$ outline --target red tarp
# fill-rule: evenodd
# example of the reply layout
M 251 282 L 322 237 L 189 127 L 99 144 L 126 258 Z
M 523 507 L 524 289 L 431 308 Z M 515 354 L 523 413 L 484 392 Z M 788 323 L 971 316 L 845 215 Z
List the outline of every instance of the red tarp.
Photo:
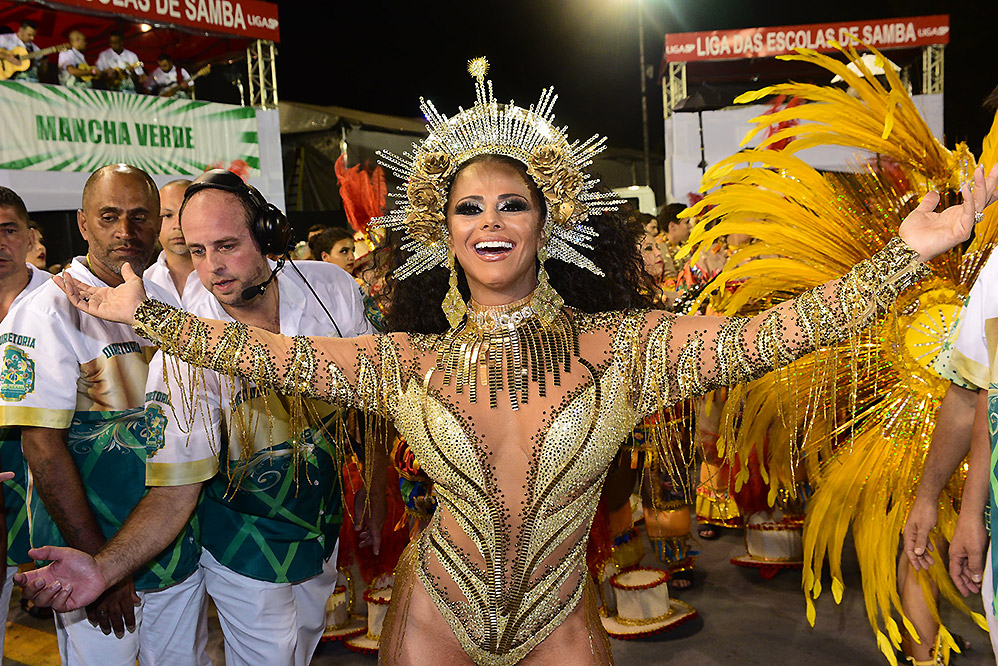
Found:
M 258 0 L 18 0 L 24 4 L 42 4 L 68 12 L 100 14 L 113 18 L 121 18 L 158 25 L 184 28 L 197 33 L 246 38 L 279 41 L 278 5 Z

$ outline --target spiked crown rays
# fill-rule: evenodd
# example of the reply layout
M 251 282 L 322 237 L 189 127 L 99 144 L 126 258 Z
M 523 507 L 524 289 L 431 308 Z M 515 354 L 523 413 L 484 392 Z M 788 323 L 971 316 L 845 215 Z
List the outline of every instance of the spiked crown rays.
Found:
M 584 142 L 568 140 L 567 127 L 556 127 L 552 108 L 557 100 L 552 87 L 543 90 L 537 103 L 527 108 L 497 102 L 492 89 L 492 82 L 485 79 L 489 65 L 484 57 L 469 61 L 468 71 L 475 80 L 476 102 L 468 111 L 459 107 L 458 113 L 449 118 L 438 111 L 431 102 L 421 98 L 421 108 L 427 121 L 428 137 L 400 156 L 379 150 L 382 164 L 404 183 L 392 196 L 400 201 L 397 209 L 376 221 L 380 226 L 405 233 L 400 249 L 411 254 L 393 276 L 402 279 L 440 266 L 447 266 L 448 253 L 445 208 L 449 184 L 454 173 L 471 158 L 486 154 L 504 155 L 522 162 L 544 196 L 548 212 L 544 226 L 547 256 L 580 266 L 602 277 L 604 272 L 578 250 L 592 249 L 597 232 L 585 223 L 589 216 L 616 209 L 621 202 L 612 193 L 596 191 L 599 181 L 583 171 L 605 147 L 605 137 L 594 136 Z

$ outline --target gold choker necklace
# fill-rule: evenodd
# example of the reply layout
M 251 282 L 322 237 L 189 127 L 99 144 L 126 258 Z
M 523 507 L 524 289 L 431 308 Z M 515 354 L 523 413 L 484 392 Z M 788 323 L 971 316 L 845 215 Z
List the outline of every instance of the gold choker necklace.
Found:
M 444 373 L 443 384 L 448 385 L 454 380 L 457 394 L 462 394 L 467 385 L 470 402 L 476 402 L 478 385 L 489 387 L 490 408 L 497 408 L 497 393 L 505 386 L 508 391 L 512 409 L 518 410 L 520 403 L 528 403 L 529 383 L 535 383 L 540 397 L 546 397 L 547 377 L 551 372 L 553 385 L 560 386 L 562 372 L 570 372 L 572 355 L 579 356 L 578 330 L 573 318 L 561 308 L 548 324 L 538 316 L 538 307 L 532 294 L 519 301 L 501 306 L 483 306 L 471 300 L 467 307 L 467 317 L 464 324 L 445 333 L 438 347 L 436 369 Z

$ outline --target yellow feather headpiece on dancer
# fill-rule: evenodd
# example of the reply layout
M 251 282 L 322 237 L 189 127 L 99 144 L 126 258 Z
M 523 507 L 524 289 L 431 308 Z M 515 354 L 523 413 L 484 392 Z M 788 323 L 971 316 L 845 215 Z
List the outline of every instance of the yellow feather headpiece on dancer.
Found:
M 900 607 L 896 565 L 900 535 L 917 488 L 940 401 L 948 385 L 934 365 L 952 332 L 964 299 L 998 237 L 998 207 L 991 208 L 977 227 L 975 238 L 966 250 L 957 248 L 930 263 L 934 276 L 901 296 L 893 313 L 847 342 L 816 353 L 730 394 L 721 423 L 737 450 L 727 452 L 744 460 L 757 448 L 772 499 L 781 487 L 793 492 L 802 468 L 816 491 L 810 499 L 804 533 L 805 560 L 804 583 L 809 621 L 815 622 L 814 601 L 822 591 L 821 574 L 826 558 L 831 569 L 833 595 L 838 602 L 844 590 L 840 556 L 850 524 L 862 574 L 867 614 L 883 653 L 893 665 L 902 634 L 891 613 L 897 610 L 909 634 L 917 634 Z M 699 218 L 686 249 L 696 255 L 731 232 L 752 235 L 754 242 L 734 252 L 721 273 L 703 295 L 726 315 L 753 311 L 762 303 L 783 301 L 827 280 L 870 255 L 895 233 L 905 214 L 931 189 L 952 197 L 977 164 L 964 143 L 949 151 L 934 137 L 895 71 L 885 66 L 886 87 L 873 76 L 854 49 L 839 48 L 853 67 L 833 57 L 803 50 L 783 58 L 814 63 L 841 77 L 853 91 L 828 86 L 788 83 L 745 94 L 736 101 L 751 102 L 772 94 L 801 98 L 805 103 L 756 118 L 743 146 L 771 126 L 782 127 L 758 144 L 714 165 L 704 176 L 701 190 L 710 192 L 684 215 Z M 877 154 L 878 161 L 861 164 L 855 173 L 819 173 L 795 154 L 819 145 L 837 145 Z M 944 536 L 951 536 L 955 520 L 954 501 L 963 481 L 957 477 L 940 499 L 940 525 Z M 927 574 L 953 604 L 969 614 L 939 558 Z M 983 147 L 982 162 L 989 170 L 998 155 L 998 117 Z M 957 647 L 943 626 L 939 636 L 944 654 Z M 733 294 L 725 293 L 725 284 L 740 282 Z M 789 139 L 779 152 L 765 147 Z M 770 436 L 765 458 L 762 444 L 768 429 Z M 933 616 L 939 617 L 934 601 L 927 598 Z M 972 613 L 978 624 L 985 626 L 981 615 Z

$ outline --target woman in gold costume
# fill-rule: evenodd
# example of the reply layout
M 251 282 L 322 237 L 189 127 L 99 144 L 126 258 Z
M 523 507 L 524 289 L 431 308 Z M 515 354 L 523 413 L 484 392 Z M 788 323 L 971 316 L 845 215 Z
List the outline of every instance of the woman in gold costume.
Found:
M 606 212 L 617 204 L 583 171 L 602 147 L 602 140 L 572 141 L 553 122 L 551 90 L 529 109 L 496 102 L 482 61 L 472 61 L 478 102 L 449 119 L 425 103 L 430 135 L 408 155 L 383 157 L 406 184 L 398 209 L 382 221 L 388 228 L 405 233 L 400 264 L 393 274 L 392 309 L 401 306 L 406 281 L 437 266 L 445 266 L 444 324 L 435 293 L 422 289 L 427 329 L 350 339 L 288 338 L 239 324 L 202 320 L 145 297 L 141 281 L 124 266 L 125 285 L 97 291 L 66 278 L 65 287 L 73 303 L 89 314 L 128 323 L 184 361 L 241 377 L 285 394 L 327 400 L 392 418 L 436 488 L 438 507 L 430 523 L 400 559 L 379 657 L 384 664 L 609 664 L 613 658 L 593 605 L 585 564 L 586 539 L 608 464 L 640 418 L 721 386 L 751 380 L 810 351 L 850 334 L 927 271 L 923 262 L 969 237 L 977 210 L 989 203 L 998 175 L 976 174 L 974 195 L 965 187 L 963 204 L 934 214 L 937 200 L 931 193 L 906 219 L 897 238 L 842 277 L 751 318 L 689 317 L 629 307 L 625 297 L 613 311 L 592 312 L 557 294 L 545 262 L 554 257 L 567 285 L 589 271 L 593 288 L 612 295 L 620 289 L 615 280 L 629 268 L 599 252 Z M 35 576 L 48 582 L 44 596 L 58 609 L 84 605 L 95 580 L 107 583 L 124 574 L 109 563 L 52 550 L 46 552 L 56 563 Z M 86 571 L 89 585 L 70 577 L 71 568 Z

